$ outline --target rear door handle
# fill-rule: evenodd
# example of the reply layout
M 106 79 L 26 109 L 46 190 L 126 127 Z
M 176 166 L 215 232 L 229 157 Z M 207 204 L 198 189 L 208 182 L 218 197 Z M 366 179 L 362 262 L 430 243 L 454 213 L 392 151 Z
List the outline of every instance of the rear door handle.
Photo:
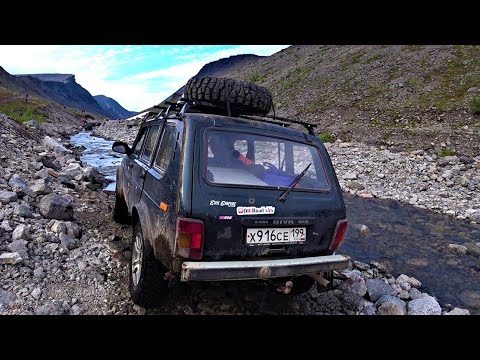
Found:
M 127 165 L 127 168 L 130 169 L 133 167 L 133 163 L 132 165 L 131 163 Z
M 140 174 L 140 178 L 143 178 L 141 179 L 145 178 L 147 171 L 146 170 L 142 170 Z

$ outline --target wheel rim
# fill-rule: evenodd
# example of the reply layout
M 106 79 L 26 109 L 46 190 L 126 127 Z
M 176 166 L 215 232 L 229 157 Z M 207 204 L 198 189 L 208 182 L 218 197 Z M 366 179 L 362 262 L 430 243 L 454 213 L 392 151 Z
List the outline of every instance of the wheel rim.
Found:
M 131 268 L 133 284 L 135 286 L 137 286 L 140 280 L 142 267 L 143 255 L 143 241 L 142 236 L 139 232 L 138 234 L 136 234 L 134 245 L 132 251 L 132 255 Z

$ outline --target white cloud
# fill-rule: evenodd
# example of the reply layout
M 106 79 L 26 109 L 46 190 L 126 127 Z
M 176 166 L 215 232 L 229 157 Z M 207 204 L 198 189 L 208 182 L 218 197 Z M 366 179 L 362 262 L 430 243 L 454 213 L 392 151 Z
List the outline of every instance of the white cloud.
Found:
M 141 73 L 118 73 L 118 68 L 124 64 L 142 64 L 143 60 L 147 61 L 150 55 L 146 52 L 144 47 L 135 45 L 121 46 L 102 46 L 98 45 L 82 46 L 35 45 L 31 46 L 19 45 L 0 45 L 0 65 L 11 74 L 30 73 L 65 73 L 75 74 L 77 82 L 85 88 L 93 95 L 102 94 L 113 98 L 127 109 L 139 111 L 160 102 L 187 82 L 189 78 L 195 75 L 206 63 L 233 55 L 244 54 L 270 55 L 288 46 L 285 45 L 240 45 L 225 49 L 224 46 L 191 45 L 185 46 L 160 46 L 155 54 L 172 59 L 172 65 Z M 211 52 L 211 48 L 219 50 Z

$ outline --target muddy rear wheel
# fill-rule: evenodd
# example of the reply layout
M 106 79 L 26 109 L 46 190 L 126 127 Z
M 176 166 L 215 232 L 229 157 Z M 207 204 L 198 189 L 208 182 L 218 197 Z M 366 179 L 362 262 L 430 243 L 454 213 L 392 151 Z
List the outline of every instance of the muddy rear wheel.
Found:
M 168 291 L 168 282 L 164 280 L 165 270 L 159 261 L 155 258 L 152 247 L 148 240 L 144 238 L 140 222 L 137 222 L 134 227 L 131 248 L 131 257 L 129 269 L 129 289 L 133 302 L 143 307 L 148 308 L 154 307 L 160 305 L 161 301 Z

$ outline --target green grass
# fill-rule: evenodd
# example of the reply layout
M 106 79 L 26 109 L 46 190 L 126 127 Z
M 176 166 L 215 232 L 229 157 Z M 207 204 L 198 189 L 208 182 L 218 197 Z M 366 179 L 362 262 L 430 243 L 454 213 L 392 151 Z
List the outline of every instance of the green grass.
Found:
M 480 115 L 480 96 L 473 96 L 471 100 L 470 101 L 470 108 L 473 114 L 478 115 Z
M 334 138 L 331 134 L 327 132 L 323 132 L 316 136 L 324 143 L 327 143 L 334 142 Z
M 438 153 L 438 156 L 442 158 L 448 156 L 450 156 L 455 155 L 455 151 L 452 150 L 448 148 L 442 147 Z
M 0 111 L 19 123 L 31 120 L 36 120 L 40 122 L 44 122 L 48 120 L 48 119 L 38 108 L 39 103 L 33 100 L 31 102 L 25 103 L 24 100 L 17 99 L 11 102 L 5 103 L 0 103 Z
M 250 82 L 254 83 L 261 82 L 265 79 L 265 75 L 260 73 L 258 70 L 256 70 L 249 76 L 247 81 Z

